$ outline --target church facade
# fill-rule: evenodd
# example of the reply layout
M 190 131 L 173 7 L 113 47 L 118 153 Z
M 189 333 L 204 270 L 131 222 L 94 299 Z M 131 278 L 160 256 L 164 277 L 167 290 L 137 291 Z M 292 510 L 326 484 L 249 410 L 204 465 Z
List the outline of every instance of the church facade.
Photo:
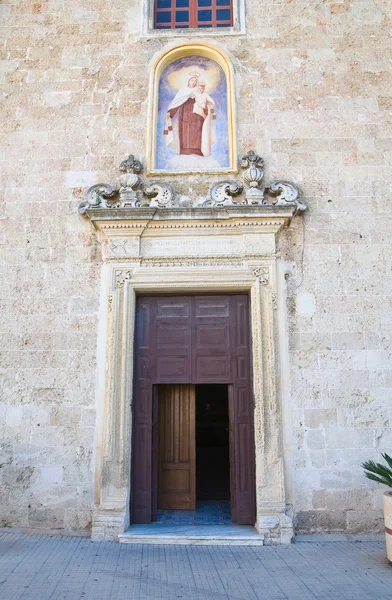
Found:
M 2 296 L 0 525 L 34 531 L 91 532 L 93 539 L 118 539 L 134 525 L 154 523 L 166 511 L 191 511 L 197 523 L 201 502 L 227 506 L 232 524 L 254 527 L 262 543 L 290 543 L 296 533 L 370 533 L 382 531 L 382 493 L 364 478 L 361 463 L 391 452 L 391 286 L 389 197 L 391 88 L 382 32 L 387 26 L 387 4 L 267 2 L 244 0 L 149 0 L 114 3 L 92 0 L 88 4 L 26 3 L 2 4 L 4 38 L 1 81 L 4 97 L 1 216 Z

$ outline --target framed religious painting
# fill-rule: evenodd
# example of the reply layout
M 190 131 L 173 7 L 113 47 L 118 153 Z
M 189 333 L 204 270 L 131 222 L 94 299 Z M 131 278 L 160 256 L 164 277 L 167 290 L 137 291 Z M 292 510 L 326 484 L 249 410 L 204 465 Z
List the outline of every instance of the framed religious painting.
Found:
M 232 66 L 221 50 L 203 44 L 188 44 L 171 50 L 159 60 L 153 73 L 152 92 L 149 121 L 151 125 L 148 148 L 148 173 L 153 174 L 198 173 L 223 173 L 236 171 L 235 124 Z

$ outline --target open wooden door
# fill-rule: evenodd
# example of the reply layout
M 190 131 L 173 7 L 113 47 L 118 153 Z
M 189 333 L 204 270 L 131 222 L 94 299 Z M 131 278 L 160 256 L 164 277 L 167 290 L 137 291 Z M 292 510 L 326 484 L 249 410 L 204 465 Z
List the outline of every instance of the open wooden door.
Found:
M 248 295 L 235 295 L 195 296 L 141 297 L 137 298 L 135 338 L 135 365 L 133 410 L 132 489 L 132 523 L 149 523 L 156 518 L 157 507 L 171 509 L 193 509 L 195 505 L 196 476 L 195 451 L 195 390 L 192 384 L 229 384 L 231 488 L 232 520 L 240 524 L 255 524 L 255 478 L 251 371 L 250 367 L 251 351 L 249 308 Z
M 196 503 L 196 463 L 195 440 L 195 386 L 182 384 L 178 385 L 160 385 L 158 389 L 159 435 L 159 462 L 158 485 L 158 509 L 183 509 L 194 510 Z
M 232 377 L 233 385 L 229 386 L 230 453 L 231 471 L 231 493 L 232 521 L 242 525 L 254 525 L 256 516 L 255 495 L 255 479 L 252 394 L 250 372 L 250 337 L 249 306 L 248 297 L 239 295 L 230 297 L 231 307 L 231 337 L 233 344 L 232 357 Z

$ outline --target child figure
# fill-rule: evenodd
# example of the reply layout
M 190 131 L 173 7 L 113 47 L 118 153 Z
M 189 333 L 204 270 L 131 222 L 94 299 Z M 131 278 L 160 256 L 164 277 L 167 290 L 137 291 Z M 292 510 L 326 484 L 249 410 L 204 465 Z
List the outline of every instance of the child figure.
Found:
M 205 83 L 201 80 L 198 85 L 197 91 L 194 92 L 195 102 L 193 109 L 193 113 L 198 115 L 205 119 L 208 115 L 209 109 L 215 120 L 214 110 L 215 104 L 211 97 L 205 92 Z

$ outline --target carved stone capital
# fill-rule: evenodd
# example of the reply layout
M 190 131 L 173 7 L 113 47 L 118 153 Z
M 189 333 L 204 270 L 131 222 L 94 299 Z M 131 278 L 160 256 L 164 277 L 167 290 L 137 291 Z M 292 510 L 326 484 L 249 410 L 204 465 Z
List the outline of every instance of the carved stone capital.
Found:
M 255 277 L 260 281 L 262 285 L 268 285 L 270 280 L 270 269 L 267 267 L 257 267 L 252 269 L 252 272 Z
M 132 274 L 133 276 L 132 270 L 126 269 L 115 269 L 114 274 L 114 287 L 118 289 L 123 287 L 124 283 L 132 279 Z

